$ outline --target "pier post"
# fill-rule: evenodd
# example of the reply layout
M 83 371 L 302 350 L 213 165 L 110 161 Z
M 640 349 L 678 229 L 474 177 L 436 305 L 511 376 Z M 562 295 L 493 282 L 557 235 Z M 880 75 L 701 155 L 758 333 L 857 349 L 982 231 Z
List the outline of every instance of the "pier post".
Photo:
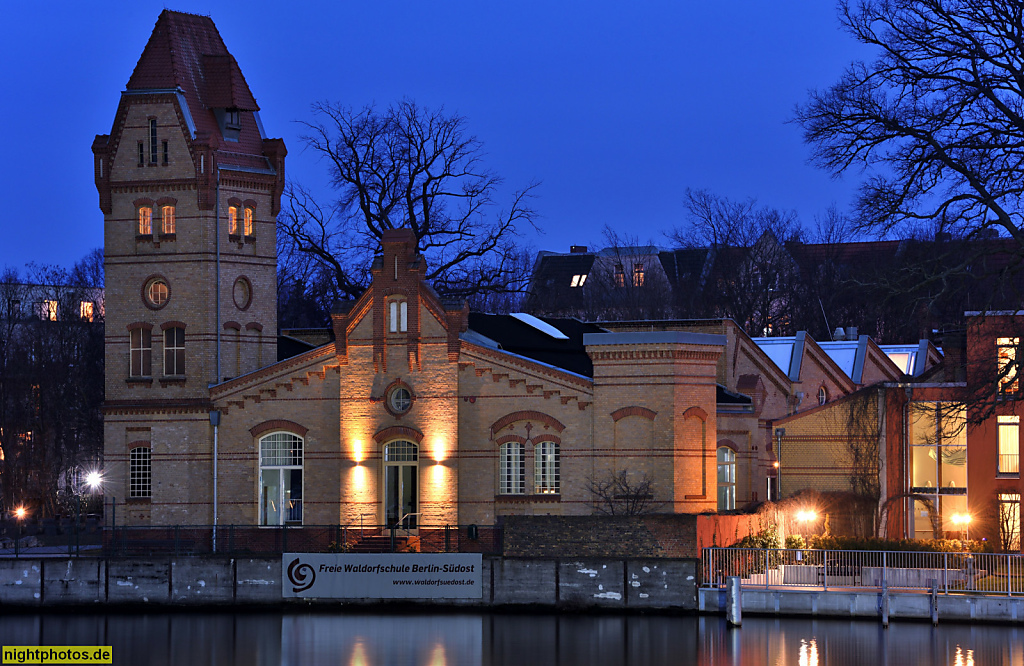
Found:
M 889 624 L 889 592 L 887 582 L 883 579 L 881 604 L 882 624 L 884 628 L 888 628 Z
M 931 592 L 930 590 L 931 598 L 931 617 L 933 625 L 937 625 L 938 623 L 937 591 L 937 581 L 933 580 L 931 584 Z
M 729 625 L 739 627 L 742 623 L 741 580 L 740 576 L 731 576 L 727 577 L 726 592 L 726 609 L 727 621 Z

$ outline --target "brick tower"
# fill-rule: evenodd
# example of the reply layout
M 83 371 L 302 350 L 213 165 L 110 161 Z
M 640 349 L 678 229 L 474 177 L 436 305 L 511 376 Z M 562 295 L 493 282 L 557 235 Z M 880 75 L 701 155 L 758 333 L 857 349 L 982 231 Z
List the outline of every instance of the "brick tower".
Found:
M 105 497 L 116 498 L 118 524 L 211 524 L 213 430 L 209 387 L 276 361 L 276 218 L 284 185 L 284 141 L 265 138 L 256 102 L 239 68 L 209 17 L 163 10 L 120 100 L 110 134 L 97 136 L 93 145 L 95 178 L 105 222 L 106 322 Z

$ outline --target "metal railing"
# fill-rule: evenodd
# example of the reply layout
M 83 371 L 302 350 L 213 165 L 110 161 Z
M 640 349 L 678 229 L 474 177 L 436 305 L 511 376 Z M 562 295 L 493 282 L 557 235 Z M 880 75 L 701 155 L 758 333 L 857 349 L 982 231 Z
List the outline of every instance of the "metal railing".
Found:
M 349 553 L 375 553 L 398 552 L 441 553 L 448 552 L 501 554 L 503 545 L 501 527 L 485 525 L 421 525 L 413 529 L 398 526 L 364 525 L 289 526 L 218 525 L 216 532 L 216 554 L 231 556 L 267 556 L 286 552 Z M 0 541 L 0 557 L 200 555 L 214 554 L 213 527 L 208 525 L 124 526 L 98 528 L 87 534 L 83 531 L 54 536 L 14 534 Z
M 785 549 L 705 548 L 702 555 L 703 587 L 724 587 L 727 577 L 740 576 L 742 586 L 750 587 L 834 590 L 853 589 L 929 591 L 934 588 L 940 593 L 971 592 L 1007 595 L 1024 594 L 1024 555 L 999 553 L 967 553 Z

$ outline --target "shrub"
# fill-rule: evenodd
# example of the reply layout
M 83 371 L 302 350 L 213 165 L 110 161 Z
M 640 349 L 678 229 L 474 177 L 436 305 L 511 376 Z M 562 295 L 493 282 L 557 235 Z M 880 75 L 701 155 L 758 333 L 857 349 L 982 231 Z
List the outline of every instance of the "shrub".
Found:
M 993 552 L 993 546 L 987 542 L 967 541 L 951 539 L 923 539 L 919 540 L 911 539 L 896 540 L 892 539 L 833 536 L 818 535 L 810 537 L 808 546 L 813 549 L 906 552 Z
M 804 549 L 807 547 L 803 536 L 797 534 L 787 536 L 785 540 L 785 549 Z

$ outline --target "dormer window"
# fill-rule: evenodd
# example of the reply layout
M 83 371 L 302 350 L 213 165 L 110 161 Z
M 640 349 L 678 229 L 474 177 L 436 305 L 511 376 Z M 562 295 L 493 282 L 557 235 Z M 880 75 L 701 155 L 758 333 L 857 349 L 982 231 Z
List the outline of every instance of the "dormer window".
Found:
M 235 142 L 239 140 L 241 125 L 240 111 L 236 108 L 230 109 L 214 109 L 224 140 Z

